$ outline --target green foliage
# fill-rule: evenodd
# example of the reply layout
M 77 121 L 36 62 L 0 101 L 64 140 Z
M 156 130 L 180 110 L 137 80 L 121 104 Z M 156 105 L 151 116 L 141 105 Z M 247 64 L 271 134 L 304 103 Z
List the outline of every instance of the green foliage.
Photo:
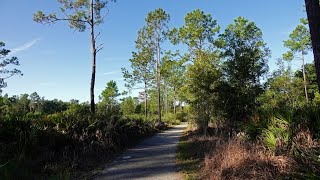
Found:
M 104 89 L 99 97 L 101 102 L 98 103 L 98 112 L 99 114 L 103 114 L 109 116 L 115 116 L 119 115 L 120 108 L 119 104 L 117 100 L 117 97 L 120 96 L 120 92 L 119 94 L 118 89 L 116 82 L 112 80 L 107 83 L 107 87 Z
M 285 106 L 278 107 L 273 109 L 267 109 L 259 110 L 252 120 L 244 126 L 244 130 L 253 140 L 261 137 L 266 147 L 270 150 L 278 154 L 282 154 L 292 150 L 295 150 L 301 146 L 305 146 L 304 142 L 297 141 L 295 138 L 299 132 L 309 130 L 315 139 L 319 138 L 320 128 L 320 121 L 319 106 L 310 104 L 299 107 Z
M 267 62 L 270 52 L 262 38 L 262 32 L 255 24 L 242 17 L 239 17 L 234 20 L 234 24 L 229 25 L 220 37 L 220 46 L 222 47 L 224 60 L 222 67 L 225 76 L 219 85 L 218 90 L 219 91 L 218 102 L 223 104 L 217 107 L 222 108 L 223 115 L 229 120 L 234 121 L 242 121 L 248 119 L 257 107 L 256 99 L 263 91 L 260 81 L 262 77 L 266 74 L 268 69 Z
M 164 122 L 169 125 L 176 125 L 180 124 L 180 120 L 178 120 L 175 114 L 171 113 L 168 113 L 164 114 L 163 118 L 163 122 Z
M 132 97 L 131 96 L 126 98 L 125 98 L 121 104 L 120 107 L 121 105 L 121 111 L 125 116 L 130 115 L 135 113 L 135 108 L 136 106 L 134 101 Z
M 218 61 L 218 54 L 215 50 L 213 44 L 215 41 L 214 36 L 218 33 L 219 29 L 216 20 L 213 19 L 210 14 L 206 14 L 198 9 L 191 12 L 186 15 L 184 24 L 182 27 L 173 29 L 170 33 L 170 39 L 175 44 L 180 43 L 185 44 L 188 48 L 188 52 L 184 55 L 183 59 L 193 62 L 187 66 L 187 74 L 186 72 L 187 79 L 186 86 L 180 88 L 182 89 L 186 89 L 187 93 L 183 92 L 190 95 L 188 99 L 191 103 L 194 111 L 198 117 L 197 123 L 200 128 L 206 128 L 207 125 L 210 119 L 211 111 L 213 108 L 213 102 L 212 98 L 214 98 L 213 94 L 214 84 L 221 76 L 220 72 L 217 67 Z
M 188 87 L 191 94 L 192 101 L 191 105 L 193 110 L 197 117 L 197 123 L 200 129 L 204 127 L 205 128 L 210 120 L 210 117 L 214 115 L 213 109 L 215 109 L 216 95 L 215 97 L 216 92 L 215 88 L 221 77 L 221 72 L 216 68 L 216 64 L 212 58 L 210 53 L 206 56 L 202 56 L 201 61 L 195 61 L 194 65 L 189 66 L 187 74 L 189 80 L 190 85 Z
M 0 96 L 0 166 L 0 179 L 24 178 L 44 176 L 45 179 L 50 178 L 70 177 L 74 172 L 81 162 L 86 162 L 86 160 L 78 160 L 82 158 L 98 158 L 93 161 L 99 160 L 101 154 L 109 154 L 137 142 L 140 138 L 151 134 L 157 130 L 154 127 L 154 121 L 155 117 L 150 116 L 150 121 L 144 121 L 141 115 L 137 114 L 133 114 L 138 103 L 137 99 L 131 98 L 126 98 L 127 105 L 121 106 L 132 114 L 125 117 L 120 117 L 118 105 L 108 112 L 106 108 L 100 109 L 100 113 L 93 117 L 90 112 L 90 107 L 88 103 L 80 103 L 76 99 L 69 102 L 64 102 L 56 100 L 46 100 L 35 93 L 30 95 L 26 94 L 10 97 L 8 95 Z M 79 164 L 75 166 L 70 166 L 71 162 Z M 91 155 L 95 153 L 97 157 Z M 114 90 L 114 86 L 110 86 Z M 53 172 L 57 173 L 55 176 Z
M 305 55 L 311 48 L 311 44 L 310 33 L 306 24 L 303 23 L 303 18 L 301 21 L 301 24 L 297 26 L 289 36 L 290 39 L 284 41 L 284 46 L 290 49 L 291 51 L 291 53 L 299 52 L 303 52 Z M 290 54 L 290 51 L 289 52 Z
M 304 82 L 303 85 L 305 93 L 305 97 L 307 102 L 309 101 L 308 94 L 307 81 L 305 69 L 304 55 L 308 53 L 311 49 L 311 42 L 310 33 L 308 29 L 307 25 L 303 19 L 302 18 L 301 23 L 301 24 L 297 26 L 295 30 L 289 35 L 290 39 L 284 41 L 284 46 L 290 49 L 291 50 L 284 54 L 284 59 L 287 60 L 293 60 L 295 56 L 296 53 L 301 53 L 302 67 L 302 77 Z
M 217 24 L 217 21 L 212 18 L 211 14 L 205 14 L 201 9 L 197 9 L 191 12 L 190 12 L 185 16 L 184 25 L 179 28 L 174 28 L 170 33 L 170 37 L 171 41 L 175 44 L 180 43 L 187 44 L 189 52 L 187 56 L 191 58 L 190 60 L 194 60 L 199 58 L 200 54 L 214 43 L 215 43 L 214 36 L 218 33 L 220 28 Z
M 293 77 L 291 74 L 290 70 L 286 70 L 280 74 L 277 74 L 269 78 L 267 85 L 268 88 L 266 90 L 258 99 L 262 108 L 276 108 L 285 106 L 286 107 L 300 107 L 304 105 L 305 104 L 305 100 L 303 96 L 303 81 L 301 78 Z
M 139 52 L 133 52 L 132 54 L 132 58 L 129 60 L 131 63 L 132 72 L 130 72 L 124 68 L 122 68 L 124 78 L 127 83 L 126 85 L 128 88 L 132 88 L 136 85 L 142 83 L 145 85 L 145 89 L 149 88 L 151 82 L 154 77 L 153 71 L 154 67 L 154 51 L 151 46 L 150 41 L 147 36 L 147 30 L 145 27 L 138 31 L 138 37 L 136 43 L 136 47 L 138 51 Z
M 119 94 L 117 85 L 115 81 L 112 80 L 108 82 L 106 87 L 105 90 L 103 90 L 100 97 L 101 101 L 107 103 L 109 105 L 117 104 L 116 103 L 116 98 L 121 94 Z
M 309 100 L 311 100 L 315 98 L 315 93 L 317 93 L 318 92 L 317 79 L 315 68 L 315 66 L 314 62 L 310 63 L 305 64 L 305 73 L 306 79 L 307 89 Z M 303 69 L 299 70 L 297 70 L 294 75 L 298 78 L 303 79 Z
M 320 93 L 318 92 L 317 91 L 314 95 L 313 103 L 317 105 L 320 105 Z
M 221 36 L 223 43 L 222 49 L 224 50 L 223 54 L 226 59 L 224 71 L 227 73 L 227 80 L 231 83 L 238 86 L 253 85 L 259 84 L 260 78 L 266 73 L 268 69 L 267 62 L 270 52 L 262 38 L 262 31 L 256 26 L 254 22 L 250 22 L 246 19 L 242 17 L 238 17 L 238 18 L 234 20 L 234 24 L 229 25 Z
M 5 47 L 5 43 L 1 41 L 0 42 L 0 65 L 1 69 L 0 74 L 0 91 L 7 86 L 7 82 L 6 84 L 5 80 L 15 75 L 22 75 L 21 71 L 15 68 L 13 69 L 9 69 L 10 65 L 20 66 L 18 58 L 14 56 L 9 58 L 7 57 L 11 51 L 7 49 L 3 48 Z
M 167 51 L 163 57 L 163 63 L 161 67 L 162 79 L 163 77 L 164 84 L 163 82 L 164 90 L 164 101 L 167 102 L 170 101 L 170 104 L 173 104 L 173 110 L 174 114 L 177 110 L 176 109 L 176 104 L 178 99 L 183 101 L 183 98 L 179 98 L 182 94 L 186 95 L 185 94 L 182 88 L 186 83 L 186 65 L 184 65 L 185 61 L 185 59 L 179 59 L 181 60 L 176 59 L 179 53 L 172 53 L 171 51 Z M 168 108 L 168 104 L 166 102 L 165 104 L 167 109 Z
M 274 151 L 276 150 L 277 146 L 277 139 L 274 133 L 275 132 L 273 132 L 269 130 L 265 130 L 263 134 L 264 141 L 265 145 L 269 150 Z
M 143 137 L 151 134 L 157 130 L 154 127 L 154 121 L 144 121 L 141 115 L 121 118 L 115 114 L 111 117 L 104 114 L 98 114 L 93 118 L 90 113 L 88 103 L 80 103 L 74 100 L 65 103 L 68 108 L 64 111 L 51 114 L 47 114 L 40 111 L 32 112 L 32 109 L 28 109 L 28 113 L 16 116 L 11 111 L 9 117 L 1 112 L 1 118 L 3 115 L 6 119 L 0 118 L 0 178 L 3 179 L 38 177 L 51 178 L 68 178 L 72 177 L 76 167 L 87 158 L 95 158 L 94 162 L 101 158 L 100 154 L 109 154 L 131 145 Z M 19 104 L 20 99 L 15 97 L 11 103 L 4 102 L 12 108 Z M 39 110 L 43 109 L 41 106 L 43 99 L 39 97 Z M 21 96 L 24 103 L 26 96 Z M 76 166 L 70 166 L 71 163 L 76 163 Z M 46 164 L 45 168 L 42 164 Z M 36 173 L 41 172 L 41 174 Z
M 170 15 L 166 13 L 163 9 L 159 8 L 153 11 L 149 12 L 146 19 L 145 18 L 146 23 L 147 37 L 151 39 L 151 43 L 154 47 L 154 50 L 161 47 L 158 46 L 161 44 L 158 44 L 162 42 L 167 38 L 168 28 L 168 23 L 170 19 Z
M 297 118 L 299 118 L 300 119 L 296 120 L 299 124 L 306 124 L 307 126 L 311 131 L 314 136 L 314 138 L 319 139 L 320 137 L 320 106 L 318 105 L 307 105 L 309 106 L 305 106 L 297 110 Z
M 178 121 L 179 120 L 181 122 L 187 122 L 188 120 L 188 113 L 184 112 L 180 112 L 176 113 L 176 117 Z
M 125 86 L 129 88 L 129 90 L 130 90 L 138 85 L 143 84 L 143 87 L 139 88 L 140 89 L 144 89 L 143 95 L 144 107 L 145 119 L 147 119 L 148 115 L 148 91 L 152 85 L 152 81 L 154 80 L 154 49 L 152 49 L 152 45 L 151 44 L 150 39 L 148 36 L 147 28 L 143 27 L 138 33 L 138 37 L 136 43 L 136 47 L 138 51 L 139 52 L 133 52 L 132 54 L 132 58 L 129 60 L 131 63 L 132 72 L 129 72 L 126 68 L 122 68 L 123 75 L 126 82 Z
M 158 116 L 158 120 L 161 121 L 161 72 L 160 68 L 162 63 L 161 54 L 162 48 L 161 50 L 161 45 L 167 38 L 168 33 L 169 29 L 168 28 L 168 24 L 170 19 L 170 15 L 166 13 L 163 9 L 160 8 L 148 13 L 148 15 L 146 19 L 146 26 L 147 36 L 150 41 L 151 47 L 154 52 L 154 54 L 156 61 L 155 77 L 157 90 L 157 103 L 158 107 L 157 112 Z
M 262 137 L 265 144 L 268 149 L 275 152 L 283 152 L 287 149 L 290 134 L 289 129 L 290 124 L 289 119 L 285 119 L 284 117 L 271 117 L 268 124 L 267 129 L 263 130 Z

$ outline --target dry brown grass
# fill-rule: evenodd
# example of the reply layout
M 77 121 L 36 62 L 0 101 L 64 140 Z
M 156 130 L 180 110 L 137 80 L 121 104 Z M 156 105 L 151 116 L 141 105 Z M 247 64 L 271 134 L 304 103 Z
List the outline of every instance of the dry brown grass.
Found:
M 299 130 L 293 138 L 293 147 L 280 155 L 268 150 L 264 147 L 262 142 L 258 139 L 252 142 L 240 137 L 229 138 L 226 130 L 222 129 L 217 130 L 213 128 L 208 128 L 208 136 L 204 136 L 196 131 L 190 131 L 184 136 L 182 145 L 178 152 L 180 152 L 180 164 L 185 164 L 189 166 L 182 167 L 182 172 L 187 175 L 187 179 L 208 179 L 212 180 L 219 179 L 265 179 L 320 179 L 320 165 L 319 161 L 320 153 L 320 143 L 312 138 L 312 134 L 309 130 L 300 127 Z
M 319 147 L 319 146 L 318 142 L 314 139 L 312 134 L 308 127 L 301 125 L 299 125 L 298 128 L 299 130 L 293 138 L 294 143 L 299 146 L 305 149 L 308 149 L 314 147 Z
M 215 150 L 205 156 L 204 163 L 204 167 L 202 173 L 202 179 L 275 179 L 283 174 L 288 171 L 292 167 L 293 161 L 287 157 L 283 156 L 274 156 L 264 151 L 260 146 L 252 144 L 235 139 L 228 140 L 230 141 L 225 141 L 218 146 L 217 145 Z
M 204 136 L 200 135 L 195 131 L 189 130 L 180 140 L 180 142 L 178 146 L 177 155 L 177 162 L 181 169 L 180 171 L 185 175 L 185 179 L 200 179 L 199 177 L 199 173 L 203 167 L 203 162 L 206 155 L 209 152 L 216 147 L 217 144 L 221 139 L 217 137 L 213 136 Z

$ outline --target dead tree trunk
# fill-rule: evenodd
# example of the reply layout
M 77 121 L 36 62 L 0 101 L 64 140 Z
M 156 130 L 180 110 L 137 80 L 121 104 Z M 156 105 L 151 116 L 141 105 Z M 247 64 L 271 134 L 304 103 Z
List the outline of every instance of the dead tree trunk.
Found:
M 94 33 L 94 12 L 93 5 L 94 7 L 93 0 L 91 0 L 90 7 L 90 11 L 91 15 L 90 20 L 91 32 L 91 36 L 92 54 L 92 72 L 90 88 L 90 98 L 91 102 L 90 107 L 92 115 L 93 114 L 95 114 L 95 109 L 94 92 L 95 81 L 96 65 L 96 51 L 95 42 L 96 44 Z

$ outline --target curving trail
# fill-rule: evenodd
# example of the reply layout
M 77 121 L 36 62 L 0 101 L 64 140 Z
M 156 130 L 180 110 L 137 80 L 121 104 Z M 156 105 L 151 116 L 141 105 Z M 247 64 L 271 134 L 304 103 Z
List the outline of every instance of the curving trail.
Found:
M 145 140 L 139 144 L 134 148 L 128 150 L 115 160 L 113 163 L 106 165 L 105 169 L 98 175 L 97 175 L 95 179 L 100 180 L 113 180 L 136 179 L 165 180 L 178 180 L 183 179 L 179 172 L 176 163 L 176 149 L 182 132 L 187 126 L 187 124 L 182 124 L 161 133 L 159 133 L 152 137 Z

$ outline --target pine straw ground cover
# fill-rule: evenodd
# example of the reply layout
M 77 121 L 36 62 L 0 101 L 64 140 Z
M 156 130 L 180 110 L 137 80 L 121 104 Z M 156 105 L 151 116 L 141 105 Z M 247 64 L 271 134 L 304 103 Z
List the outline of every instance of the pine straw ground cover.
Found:
M 237 137 L 233 138 L 229 138 L 224 135 L 217 135 L 211 127 L 207 136 L 200 135 L 195 131 L 189 131 L 182 137 L 178 148 L 177 161 L 186 179 L 208 179 L 212 180 L 219 179 L 315 179 L 319 178 L 320 163 L 315 159 L 310 159 L 310 155 L 305 154 L 311 150 L 303 149 L 304 153 L 300 153 L 300 156 L 283 154 L 277 155 L 266 150 L 266 149 L 263 145 L 243 140 Z M 301 154 L 305 155 L 301 158 Z

